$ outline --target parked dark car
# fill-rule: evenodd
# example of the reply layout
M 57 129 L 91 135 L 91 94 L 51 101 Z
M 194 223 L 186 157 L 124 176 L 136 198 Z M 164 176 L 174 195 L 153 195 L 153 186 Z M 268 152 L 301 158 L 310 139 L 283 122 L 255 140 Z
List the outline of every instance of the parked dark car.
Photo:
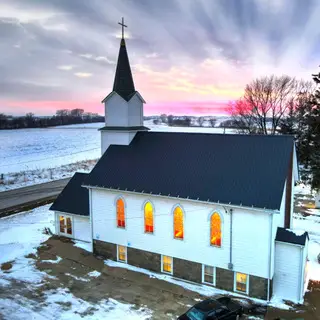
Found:
M 232 300 L 228 297 L 221 297 L 216 299 L 207 299 L 201 302 L 196 304 L 185 313 L 178 318 L 178 320 L 236 320 L 243 315 L 243 307 L 238 303 Z

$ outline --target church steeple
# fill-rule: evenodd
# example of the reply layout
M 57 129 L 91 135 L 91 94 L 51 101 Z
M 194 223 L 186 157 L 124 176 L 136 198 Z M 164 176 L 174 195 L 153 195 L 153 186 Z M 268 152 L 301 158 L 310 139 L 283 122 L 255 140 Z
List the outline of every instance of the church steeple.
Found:
M 122 23 L 118 22 L 122 27 L 122 35 L 119 52 L 116 71 L 113 88 L 113 91 L 117 93 L 124 99 L 128 102 L 135 92 L 135 89 L 132 75 L 128 56 L 124 36 L 124 27 L 128 27 L 124 24 L 124 20 L 122 17 Z

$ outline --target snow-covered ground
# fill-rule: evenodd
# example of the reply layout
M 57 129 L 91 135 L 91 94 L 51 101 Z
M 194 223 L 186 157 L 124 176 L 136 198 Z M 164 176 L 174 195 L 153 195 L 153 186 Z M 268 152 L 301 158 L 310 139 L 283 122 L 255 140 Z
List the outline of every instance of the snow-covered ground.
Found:
M 0 219 L 0 265 L 5 262 L 12 261 L 12 267 L 9 273 L 0 269 L 0 293 L 1 287 L 10 286 L 10 281 L 14 280 L 27 282 L 31 288 L 37 289 L 41 284 L 42 280 L 49 276 L 46 272 L 42 272 L 35 268 L 33 259 L 28 258 L 25 256 L 32 253 L 36 255 L 36 249 L 42 242 L 47 240 L 49 236 L 42 233 L 44 227 L 49 227 L 54 232 L 54 220 L 53 212 L 48 210 L 50 205 L 46 205 L 14 216 Z M 26 319 L 42 320 L 47 319 L 51 320 L 58 319 L 101 319 L 116 320 L 121 319 L 138 320 L 149 319 L 152 313 L 149 309 L 135 310 L 132 305 L 121 303 L 113 299 L 103 300 L 98 304 L 93 304 L 76 297 L 67 288 L 58 288 L 58 290 L 51 290 L 44 291 L 45 295 L 45 302 L 40 304 L 21 295 L 16 295 L 14 300 L 11 298 L 0 299 L 0 319 L 2 314 L 9 316 L 3 319 L 15 320 Z M 89 277 L 99 277 L 99 272 L 95 271 L 88 274 Z M 84 315 L 86 310 L 94 310 L 93 314 Z M 59 263 L 59 256 L 57 260 L 49 261 L 49 263 Z M 72 307 L 68 309 L 63 308 L 67 304 Z
M 0 130 L 0 174 L 50 168 L 57 167 L 79 161 L 97 159 L 100 155 L 100 133 L 98 129 L 104 126 L 104 123 L 92 123 L 88 124 L 83 124 L 62 126 L 50 128 L 36 129 Z M 145 121 L 144 125 L 148 127 L 153 131 L 188 132 L 198 132 L 223 133 L 223 129 L 219 128 L 199 127 L 169 127 L 166 125 L 154 125 L 152 121 Z M 226 129 L 226 134 L 233 131 Z

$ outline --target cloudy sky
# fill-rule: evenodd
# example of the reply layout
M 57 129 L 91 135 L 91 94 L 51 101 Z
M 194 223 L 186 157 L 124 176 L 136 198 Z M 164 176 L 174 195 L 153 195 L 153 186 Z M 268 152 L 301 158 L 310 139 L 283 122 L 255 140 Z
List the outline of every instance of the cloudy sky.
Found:
M 53 115 L 57 109 L 81 107 L 88 111 L 104 113 L 100 101 L 111 91 L 119 46 L 121 27 L 117 24 L 123 15 L 128 26 L 126 30 L 127 46 L 136 88 L 146 100 L 145 114 L 175 113 L 214 114 L 222 113 L 226 102 L 241 96 L 244 85 L 255 77 L 271 73 L 292 75 L 301 78 L 309 79 L 320 63 L 320 30 L 319 26 L 320 0 L 89 0 L 0 0 L 0 112 L 17 115 L 33 112 L 38 115 Z

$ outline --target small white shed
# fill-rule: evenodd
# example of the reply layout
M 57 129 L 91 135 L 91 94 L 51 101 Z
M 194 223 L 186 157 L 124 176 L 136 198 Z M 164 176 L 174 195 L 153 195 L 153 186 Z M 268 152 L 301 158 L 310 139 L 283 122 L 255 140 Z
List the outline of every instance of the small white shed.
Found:
M 280 297 L 284 300 L 288 300 L 297 303 L 302 303 L 305 291 L 307 285 L 306 281 L 307 277 L 307 257 L 309 236 L 307 232 L 296 232 L 289 229 L 278 228 L 275 243 L 275 264 L 273 284 L 273 296 Z
M 56 211 L 54 212 L 55 219 L 55 234 L 67 237 L 74 239 L 88 242 L 92 242 L 91 236 L 89 208 L 89 194 L 87 189 L 81 186 L 87 174 L 83 173 L 76 173 L 71 179 L 63 190 L 59 195 L 50 208 L 50 210 Z

